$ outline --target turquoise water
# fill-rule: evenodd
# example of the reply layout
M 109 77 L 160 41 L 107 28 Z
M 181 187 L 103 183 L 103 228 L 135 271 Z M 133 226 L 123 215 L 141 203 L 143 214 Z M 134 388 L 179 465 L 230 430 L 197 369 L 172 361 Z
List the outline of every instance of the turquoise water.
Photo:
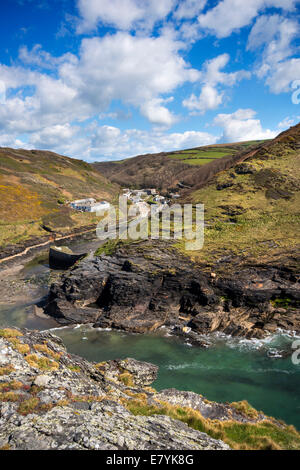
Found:
M 180 390 L 189 390 L 203 394 L 208 399 L 223 402 L 237 401 L 246 399 L 255 408 L 295 426 L 300 430 L 300 366 L 293 365 L 291 359 L 291 346 L 294 339 L 286 335 L 279 335 L 264 341 L 248 341 L 219 336 L 210 336 L 207 340 L 211 342 L 211 348 L 205 349 L 191 346 L 175 337 L 167 336 L 163 329 L 159 334 L 145 335 L 136 335 L 113 331 L 105 331 L 82 326 L 75 328 L 54 328 L 53 333 L 61 337 L 70 352 L 80 355 L 89 360 L 99 362 L 111 359 L 131 357 L 153 363 L 159 366 L 158 380 L 153 385 L 158 390 L 175 387 Z M 52 318 L 37 317 L 31 307 L 41 299 L 34 299 L 26 304 L 12 305 L 0 305 L 0 327 L 13 326 L 44 330 L 53 328 L 56 324 Z M 40 284 L 40 298 L 48 291 L 43 283 L 43 276 L 47 277 L 49 269 L 45 261 L 41 260 L 26 267 L 23 274 L 27 278 L 36 277 Z
M 61 329 L 55 331 L 64 341 L 69 351 L 82 356 L 89 360 L 99 362 L 110 359 L 131 357 L 141 360 L 151 362 L 159 366 L 159 375 L 154 387 L 159 390 L 172 387 L 182 390 L 189 390 L 203 394 L 207 399 L 223 402 L 230 402 L 246 399 L 257 409 L 263 411 L 267 414 L 284 420 L 300 429 L 300 366 L 293 365 L 290 357 L 272 358 L 267 355 L 270 349 L 279 356 L 279 351 L 290 351 L 293 339 L 281 334 L 268 342 L 239 341 L 228 338 L 211 337 L 212 345 L 208 350 L 189 346 L 177 338 L 160 334 L 150 335 L 135 335 L 112 331 L 95 330 L 82 326 L 76 329 Z

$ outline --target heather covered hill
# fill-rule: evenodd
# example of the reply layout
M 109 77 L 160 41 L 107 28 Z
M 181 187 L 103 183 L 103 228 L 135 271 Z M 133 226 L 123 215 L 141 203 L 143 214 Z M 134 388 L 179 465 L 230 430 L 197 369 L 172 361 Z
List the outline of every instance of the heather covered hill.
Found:
M 206 227 L 204 248 L 199 253 L 195 252 L 190 254 L 194 259 L 214 265 L 214 269 L 227 269 L 229 263 L 234 261 L 240 264 L 243 260 L 262 263 L 275 262 L 279 265 L 284 266 L 291 265 L 295 270 L 298 264 L 296 252 L 299 247 L 300 168 L 300 123 L 284 132 L 274 139 L 259 146 L 256 150 L 244 155 L 233 165 L 228 169 L 214 174 L 205 184 L 201 181 L 190 189 L 186 189 L 182 194 L 182 202 L 204 203 Z
M 86 162 L 59 155 L 51 152 L 35 150 L 18 150 L 6 148 L 1 148 L 0 154 L 0 246 L 9 243 L 17 243 L 33 236 L 46 235 L 43 225 L 55 229 L 68 229 L 93 223 L 93 215 L 73 213 L 65 204 L 67 201 L 84 197 L 93 197 L 98 200 L 104 200 L 112 201 L 118 192 L 118 186 L 111 183 L 102 175 Z
M 206 174 L 206 168 L 213 168 L 222 169 L 231 165 L 232 159 L 241 153 L 247 152 L 262 142 L 260 140 L 240 143 L 225 144 L 194 148 L 186 150 L 143 155 L 115 162 L 99 162 L 93 164 L 100 172 L 112 181 L 124 186 L 137 188 L 148 187 L 154 187 L 160 190 L 166 190 L 176 186 L 181 183 L 189 185 L 193 185 L 203 178 L 201 175 Z

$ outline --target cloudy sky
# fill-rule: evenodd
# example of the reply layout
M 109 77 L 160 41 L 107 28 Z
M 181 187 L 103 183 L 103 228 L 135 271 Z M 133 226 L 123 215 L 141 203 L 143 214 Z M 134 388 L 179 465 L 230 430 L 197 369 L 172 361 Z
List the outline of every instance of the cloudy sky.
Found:
M 300 120 L 300 105 L 291 101 L 300 84 L 299 32 L 298 18 L 300 2 L 294 0 L 2 0 L 0 20 L 1 34 L 0 63 L 0 146 L 46 149 L 91 161 L 113 160 L 144 153 L 186 148 L 214 143 L 269 138 Z

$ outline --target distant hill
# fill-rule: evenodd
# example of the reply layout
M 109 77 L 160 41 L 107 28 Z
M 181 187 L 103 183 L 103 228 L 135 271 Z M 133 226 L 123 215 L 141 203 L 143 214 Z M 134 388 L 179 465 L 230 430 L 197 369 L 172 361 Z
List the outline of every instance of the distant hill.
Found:
M 165 190 L 173 188 L 180 184 L 192 186 L 197 183 L 202 179 L 201 175 L 206 173 L 207 165 L 214 167 L 220 167 L 242 152 L 246 152 L 263 141 L 252 141 L 246 142 L 199 147 L 185 150 L 142 155 L 120 161 L 112 162 L 99 162 L 93 164 L 95 168 L 112 181 L 124 186 L 135 188 L 150 187 L 154 187 L 160 190 Z
M 299 254 L 300 209 L 300 123 L 271 140 L 259 145 L 255 150 L 236 155 L 236 161 L 227 169 L 213 173 L 212 168 L 208 178 L 183 191 L 181 202 L 203 203 L 205 207 L 205 218 L 206 224 L 204 248 L 199 252 L 190 252 L 191 257 L 210 266 L 212 270 L 228 269 L 233 260 L 237 263 L 279 263 L 283 270 L 289 266 L 299 270 Z M 176 246 L 184 251 L 184 244 L 180 242 Z
M 6 148 L 0 148 L 0 247 L 10 243 L 17 243 L 33 236 L 38 236 L 46 234 L 45 230 L 65 230 L 90 224 L 94 222 L 95 216 L 91 214 L 81 214 L 71 210 L 65 205 L 66 201 L 85 197 L 93 197 L 98 200 L 104 200 L 112 201 L 117 194 L 119 189 L 117 185 L 110 182 L 94 168 L 86 162 L 70 158 L 46 151 L 32 150 L 18 150 Z

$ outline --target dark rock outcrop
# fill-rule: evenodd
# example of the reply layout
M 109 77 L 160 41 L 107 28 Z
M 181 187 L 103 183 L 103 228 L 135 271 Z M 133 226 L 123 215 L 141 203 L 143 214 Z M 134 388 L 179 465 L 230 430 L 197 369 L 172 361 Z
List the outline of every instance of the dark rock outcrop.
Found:
M 46 313 L 53 316 L 60 324 L 91 323 L 98 327 L 110 327 L 141 333 L 155 330 L 163 325 L 174 327 L 189 327 L 200 333 L 206 333 L 218 330 L 233 335 L 252 337 L 262 337 L 268 332 L 273 332 L 278 328 L 300 331 L 300 313 L 299 309 L 300 293 L 298 278 L 292 269 L 275 266 L 255 266 L 233 267 L 231 262 L 231 271 L 212 275 L 203 271 L 200 266 L 193 263 L 187 258 L 174 253 L 168 245 L 161 242 L 140 242 L 119 247 L 114 255 L 84 260 L 51 286 Z
M 248 163 L 244 162 L 235 166 L 234 171 L 238 174 L 244 175 L 247 174 L 254 174 L 256 171 L 255 167 Z

